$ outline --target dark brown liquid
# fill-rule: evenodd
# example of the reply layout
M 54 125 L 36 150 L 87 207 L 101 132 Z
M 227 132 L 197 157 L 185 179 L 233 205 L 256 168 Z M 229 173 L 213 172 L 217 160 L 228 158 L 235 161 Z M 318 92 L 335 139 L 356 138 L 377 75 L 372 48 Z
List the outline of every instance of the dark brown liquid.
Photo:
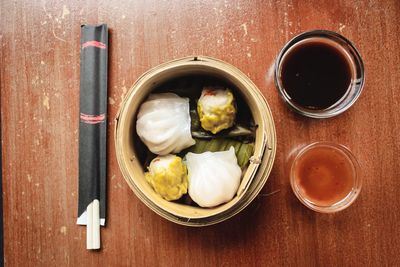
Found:
M 342 151 L 328 147 L 314 147 L 303 154 L 296 162 L 294 166 L 294 172 L 295 178 L 302 195 L 307 199 L 318 205 L 328 206 L 338 202 L 347 196 L 351 192 L 354 182 L 354 169 L 349 158 Z
M 350 85 L 351 81 L 351 70 L 348 61 L 342 51 L 333 45 L 322 41 L 315 40 L 302 43 L 290 50 L 283 60 L 281 70 L 281 78 L 283 87 L 294 103 L 307 108 L 314 109 L 324 109 L 330 107 L 343 97 Z

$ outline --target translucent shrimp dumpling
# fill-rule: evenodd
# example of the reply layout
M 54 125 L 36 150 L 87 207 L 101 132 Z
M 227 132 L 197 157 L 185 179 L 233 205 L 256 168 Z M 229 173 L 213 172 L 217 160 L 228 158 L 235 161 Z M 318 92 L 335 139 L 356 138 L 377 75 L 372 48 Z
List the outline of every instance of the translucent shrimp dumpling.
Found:
M 238 164 L 234 148 L 230 147 L 229 151 L 213 152 L 205 152 L 200 154 L 188 153 L 186 156 L 186 163 L 188 171 L 189 185 L 189 194 L 192 200 L 202 207 L 213 207 L 229 201 L 232 199 L 237 192 L 240 183 L 241 175 L 241 169 Z
M 189 109 L 189 98 L 184 98 L 172 93 L 160 93 L 158 94 L 151 94 L 145 102 L 140 107 L 137 117 L 136 130 L 139 137 L 152 153 L 160 155 L 166 155 L 170 153 L 178 153 L 182 150 L 195 144 L 195 140 L 191 137 L 191 123 Z

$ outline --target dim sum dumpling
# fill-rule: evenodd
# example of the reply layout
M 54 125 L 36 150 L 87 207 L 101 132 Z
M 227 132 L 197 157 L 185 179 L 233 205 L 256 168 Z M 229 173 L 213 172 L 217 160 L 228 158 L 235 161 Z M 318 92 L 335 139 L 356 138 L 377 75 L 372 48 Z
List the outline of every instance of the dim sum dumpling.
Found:
M 234 123 L 237 111 L 233 94 L 229 89 L 219 89 L 211 87 L 205 87 L 202 91 L 201 97 L 199 98 L 197 108 L 201 125 L 204 129 L 211 132 L 215 134 L 223 130 L 231 127 Z
M 189 194 L 193 201 L 195 201 L 200 207 L 213 207 L 229 201 L 233 198 L 237 191 L 240 183 L 241 175 L 241 169 L 238 164 L 234 148 L 230 147 L 229 151 L 213 152 L 205 152 L 200 154 L 188 153 L 186 156 L 186 162 L 188 171 L 189 185 Z
M 195 144 L 195 140 L 191 137 L 191 125 L 189 109 L 189 99 L 180 97 L 178 95 L 171 93 L 160 93 L 158 94 L 151 94 L 145 102 L 140 107 L 137 118 L 136 126 L 136 130 L 139 137 L 152 153 L 160 155 L 166 155 L 170 153 L 177 153 L 186 148 Z
M 153 188 L 160 196 L 169 201 L 179 199 L 182 195 L 187 193 L 188 184 L 187 169 L 180 157 L 173 155 L 166 155 L 164 156 L 159 156 L 152 160 L 148 168 L 148 172 L 145 173 L 145 178 Z

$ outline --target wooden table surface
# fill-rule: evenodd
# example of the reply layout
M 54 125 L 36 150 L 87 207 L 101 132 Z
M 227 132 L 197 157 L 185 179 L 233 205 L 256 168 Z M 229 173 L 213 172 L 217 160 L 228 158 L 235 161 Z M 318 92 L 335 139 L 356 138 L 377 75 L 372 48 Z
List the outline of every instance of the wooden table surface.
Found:
M 2 131 L 5 262 L 7 266 L 232 266 L 240 265 L 269 266 L 391 266 L 400 265 L 400 165 L 400 123 L 400 58 L 400 1 L 289 1 L 93 1 L 25 1 L 1 1 L 1 33 L 1 125 Z M 191 228 L 176 225 L 158 216 L 141 203 L 124 181 L 117 163 L 113 141 L 114 119 L 124 95 L 138 77 L 148 69 L 164 62 L 189 55 L 206 55 L 224 60 L 236 66 L 251 78 L 265 96 L 272 110 L 277 131 L 278 147 L 273 170 L 262 192 L 245 211 L 227 221 L 211 227 Z M 353 41 L 363 57 L 366 70 L 366 83 L 362 95 L 352 108 L 340 116 L 325 120 L 308 119 L 291 113 L 278 96 L 270 71 L 277 53 L 287 41 L 298 33 L 317 28 L 337 31 Z M 78 140 L 80 25 L 106 22 L 110 29 L 109 72 L 108 189 L 108 210 L 107 227 L 101 229 L 103 250 L 96 252 L 86 250 L 86 228 L 76 225 L 78 190 Z M 332 141 L 346 145 L 353 151 L 362 166 L 363 188 L 360 196 L 349 209 L 333 215 L 318 214 L 303 207 L 293 194 L 289 185 L 287 157 L 299 146 L 318 140 Z

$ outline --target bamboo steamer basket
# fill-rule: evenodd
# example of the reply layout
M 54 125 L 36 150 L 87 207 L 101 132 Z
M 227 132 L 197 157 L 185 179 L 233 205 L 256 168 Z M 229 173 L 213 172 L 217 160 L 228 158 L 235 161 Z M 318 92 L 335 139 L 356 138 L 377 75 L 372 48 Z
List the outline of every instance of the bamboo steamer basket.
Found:
M 175 223 L 190 226 L 204 226 L 214 224 L 226 220 L 243 210 L 258 194 L 267 180 L 273 165 L 276 151 L 276 132 L 271 111 L 265 99 L 253 82 L 237 68 L 220 60 L 203 56 L 188 57 L 168 62 L 151 69 L 141 76 L 129 90 L 122 103 L 116 119 L 115 134 L 115 145 L 117 160 L 124 178 L 132 190 L 142 202 L 159 215 Z M 255 140 L 254 151 L 247 168 L 243 173 L 241 182 L 236 196 L 229 202 L 213 208 L 202 208 L 166 201 L 155 193 L 144 177 L 145 169 L 138 160 L 133 140 L 136 126 L 136 115 L 141 104 L 152 90 L 161 84 L 176 78 L 191 75 L 209 75 L 230 82 L 240 91 L 242 97 L 249 107 L 257 127 Z

